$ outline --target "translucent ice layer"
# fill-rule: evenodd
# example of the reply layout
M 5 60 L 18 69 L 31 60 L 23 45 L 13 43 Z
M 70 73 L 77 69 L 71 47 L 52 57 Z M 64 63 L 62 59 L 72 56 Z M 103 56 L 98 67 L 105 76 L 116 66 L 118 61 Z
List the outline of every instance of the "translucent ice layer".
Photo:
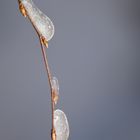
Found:
M 37 30 L 40 35 L 41 36 L 42 36 L 48 41 L 53 37 L 54 33 L 54 26 L 52 22 L 49 17 L 48 17 L 38 9 L 36 5 L 34 4 L 32 0 L 19 0 L 23 5 L 29 17 Z
M 64 112 L 58 109 L 56 111 L 55 109 L 54 116 L 54 125 L 56 133 L 56 140 L 68 140 L 69 134 L 69 127 L 68 123 L 67 118 Z

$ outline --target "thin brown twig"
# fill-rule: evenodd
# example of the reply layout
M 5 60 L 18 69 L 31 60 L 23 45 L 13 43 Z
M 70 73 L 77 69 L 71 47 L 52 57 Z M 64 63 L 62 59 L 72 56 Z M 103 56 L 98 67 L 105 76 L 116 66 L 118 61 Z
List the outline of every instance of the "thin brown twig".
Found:
M 51 96 L 51 104 L 52 118 L 52 134 L 53 132 L 55 136 L 54 120 L 54 111 L 55 107 L 53 99 L 53 91 L 51 81 L 52 80 L 51 73 L 49 66 L 47 57 L 45 49 L 41 41 L 41 37 L 43 36 L 40 35 L 38 30 L 33 23 L 32 19 L 30 17 L 26 11 L 26 15 L 30 21 L 36 32 L 39 38 L 41 49 L 42 53 L 45 66 L 48 78 L 50 88 Z M 53 136 L 52 135 L 52 140 L 54 140 Z
M 41 49 L 44 61 L 46 70 L 47 71 L 48 79 L 50 87 L 51 93 L 51 100 L 52 114 L 52 129 L 54 129 L 54 120 L 53 122 L 54 118 L 54 108 L 53 95 L 51 82 L 52 77 L 51 79 L 51 74 L 48 63 L 47 56 L 45 50 L 45 49 L 42 44 L 40 40 Z
M 32 24 L 34 28 L 37 33 L 39 38 L 40 44 L 41 49 L 44 62 L 47 74 L 50 88 L 51 96 L 51 106 L 52 116 L 51 114 L 52 118 L 52 132 L 54 132 L 54 110 L 55 108 L 53 100 L 53 94 L 51 81 L 52 79 L 51 72 L 49 67 L 47 55 L 44 47 L 41 41 L 41 37 L 36 28 L 29 17 L 28 15 L 28 17 Z M 51 139 L 53 140 L 53 138 Z

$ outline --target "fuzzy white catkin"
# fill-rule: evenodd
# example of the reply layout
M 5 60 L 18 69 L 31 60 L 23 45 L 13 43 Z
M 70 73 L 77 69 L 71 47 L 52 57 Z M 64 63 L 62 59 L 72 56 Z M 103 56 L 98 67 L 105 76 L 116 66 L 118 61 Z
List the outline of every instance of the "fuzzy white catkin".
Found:
M 48 17 L 42 12 L 41 12 L 33 2 L 32 0 L 20 0 L 26 10 L 28 14 L 28 15 L 32 21 L 34 25 L 38 31 L 41 36 L 42 36 L 48 41 L 53 37 L 54 33 L 54 26 L 52 22 L 49 17 Z
M 54 125 L 56 133 L 56 140 L 68 140 L 69 134 L 69 126 L 67 118 L 64 112 L 58 109 L 56 111 L 55 109 L 54 116 Z
M 59 86 L 58 79 L 56 77 L 52 77 L 51 84 L 52 84 L 52 88 L 57 91 L 57 94 L 59 94 Z

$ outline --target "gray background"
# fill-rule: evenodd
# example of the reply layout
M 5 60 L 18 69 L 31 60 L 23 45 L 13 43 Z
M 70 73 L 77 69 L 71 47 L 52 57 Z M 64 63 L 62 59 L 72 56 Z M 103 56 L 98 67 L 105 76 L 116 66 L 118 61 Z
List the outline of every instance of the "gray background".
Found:
M 139 64 L 140 56 L 140 0 L 49 0 L 34 0 L 37 6 L 53 20 L 56 31 L 54 37 L 49 43 L 49 48 L 47 51 L 49 62 L 53 75 L 59 79 L 60 89 L 60 99 L 57 107 L 65 111 L 69 120 L 70 130 L 70 140 L 140 140 L 140 62 Z M 4 0 L 0 2 L 0 140 L 50 140 L 51 119 L 50 112 L 50 96 L 47 79 L 38 39 L 35 32 L 28 21 L 22 17 L 18 10 L 18 4 L 16 0 Z

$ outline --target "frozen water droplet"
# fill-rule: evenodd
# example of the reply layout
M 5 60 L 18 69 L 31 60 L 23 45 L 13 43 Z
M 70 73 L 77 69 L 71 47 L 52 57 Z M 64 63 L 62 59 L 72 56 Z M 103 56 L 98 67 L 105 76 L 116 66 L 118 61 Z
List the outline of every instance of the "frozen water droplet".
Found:
M 67 118 L 64 112 L 58 109 L 56 111 L 55 109 L 54 116 L 54 125 L 56 133 L 56 140 L 68 140 L 69 134 L 69 127 L 68 123 Z
M 32 0 L 20 0 L 20 1 L 24 6 L 25 10 L 26 8 L 27 13 L 34 25 L 40 35 L 42 36 L 48 41 L 53 37 L 54 33 L 54 26 L 52 22 L 49 17 L 48 17 L 42 12 L 41 12 L 33 2 Z

